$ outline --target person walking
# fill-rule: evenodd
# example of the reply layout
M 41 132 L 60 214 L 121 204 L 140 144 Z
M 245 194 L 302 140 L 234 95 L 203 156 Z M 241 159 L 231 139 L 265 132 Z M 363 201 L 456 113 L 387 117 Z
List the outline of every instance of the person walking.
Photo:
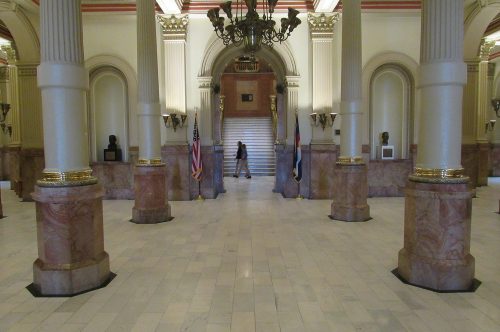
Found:
M 245 175 L 246 178 L 250 180 L 251 176 L 248 166 L 248 155 L 246 147 L 246 144 L 242 144 L 242 149 L 241 158 L 240 162 L 241 166 L 239 171 L 241 171 L 241 169 L 245 169 L 246 174 Z M 238 175 L 239 177 L 239 173 L 238 171 Z
M 242 142 L 240 141 L 238 141 L 238 147 L 236 155 L 236 162 L 235 171 L 233 175 L 233 177 L 238 178 L 240 173 L 240 165 L 242 153 Z

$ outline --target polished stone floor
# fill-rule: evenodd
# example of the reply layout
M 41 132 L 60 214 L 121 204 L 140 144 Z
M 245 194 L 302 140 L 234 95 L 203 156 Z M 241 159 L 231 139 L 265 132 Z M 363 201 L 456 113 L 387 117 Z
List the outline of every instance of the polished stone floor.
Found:
M 104 201 L 105 247 L 111 258 L 111 269 L 118 275 L 106 288 L 71 298 L 35 298 L 24 288 L 32 282 L 32 263 L 37 256 L 34 203 L 20 203 L 4 184 L 2 195 L 5 218 L 0 220 L 0 331 L 208 331 L 212 332 L 277 331 L 437 331 L 500 331 L 500 215 L 493 213 L 497 209 L 500 196 L 500 180 L 490 179 L 491 186 L 477 189 L 477 197 L 473 201 L 473 214 L 471 251 L 476 259 L 476 277 L 483 282 L 476 293 L 438 294 L 403 284 L 389 272 L 397 266 L 397 254 L 403 243 L 403 198 L 369 198 L 372 220 L 365 223 L 347 223 L 331 221 L 327 216 L 330 212 L 330 201 L 285 199 L 272 192 L 273 178 L 255 177 L 250 180 L 225 178 L 227 193 L 217 199 L 200 202 L 171 202 L 174 221 L 156 225 L 137 225 L 129 222 L 133 201 Z

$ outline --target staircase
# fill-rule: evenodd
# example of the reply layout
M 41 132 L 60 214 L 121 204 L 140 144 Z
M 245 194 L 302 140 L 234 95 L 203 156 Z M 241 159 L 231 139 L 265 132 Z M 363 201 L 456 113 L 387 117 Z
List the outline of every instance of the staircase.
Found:
M 252 176 L 275 176 L 275 156 L 272 129 L 271 117 L 255 117 L 251 118 L 245 117 L 240 118 L 225 118 L 223 130 L 224 152 L 224 176 L 230 176 L 234 173 L 236 163 L 235 159 L 237 148 L 237 142 L 241 141 L 247 146 L 249 168 Z

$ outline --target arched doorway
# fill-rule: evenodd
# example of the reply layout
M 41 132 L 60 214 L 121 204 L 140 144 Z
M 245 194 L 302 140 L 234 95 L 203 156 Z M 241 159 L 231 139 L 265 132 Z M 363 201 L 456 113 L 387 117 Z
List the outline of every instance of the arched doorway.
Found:
M 283 156 L 276 156 L 276 167 L 274 192 L 284 193 L 285 185 L 290 179 L 291 170 L 288 170 L 287 158 L 292 156 L 287 149 L 287 143 L 293 145 L 294 121 L 295 111 L 298 106 L 299 76 L 293 54 L 287 42 L 277 44 L 272 48 L 264 46 L 254 55 L 268 64 L 274 73 L 276 85 L 280 88 L 276 96 L 277 120 L 275 149 L 280 151 Z M 220 94 L 221 78 L 228 64 L 236 58 L 244 54 L 243 47 L 224 46 L 221 40 L 215 37 L 207 44 L 198 77 L 200 85 L 200 114 L 202 129 L 208 136 L 206 141 L 210 141 L 219 146 L 222 139 L 220 127 Z M 214 178 L 216 182 L 214 186 L 223 192 L 223 157 L 216 161 Z M 224 150 L 216 147 L 215 151 Z M 207 91 L 210 85 L 210 92 Z M 202 136 L 202 146 L 204 140 Z
M 273 113 L 277 118 L 276 103 L 276 77 L 270 65 L 265 61 L 257 57 L 242 55 L 232 60 L 226 67 L 220 79 L 220 99 L 224 109 L 220 125 L 221 135 L 223 139 L 224 153 L 224 176 L 240 175 L 236 173 L 234 157 L 237 151 L 237 142 L 243 142 L 248 156 L 248 167 L 252 176 L 275 176 L 275 159 L 274 146 L 277 122 L 273 122 Z

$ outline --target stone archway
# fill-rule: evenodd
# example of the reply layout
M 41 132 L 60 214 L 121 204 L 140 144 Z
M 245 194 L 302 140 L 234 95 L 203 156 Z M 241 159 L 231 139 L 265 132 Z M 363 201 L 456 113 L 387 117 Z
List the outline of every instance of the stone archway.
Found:
M 214 151 L 218 151 L 218 157 L 214 158 L 216 164 L 214 166 L 217 182 L 214 186 L 219 188 L 223 193 L 223 150 L 219 143 L 221 131 L 218 111 L 219 107 L 219 96 L 211 89 L 218 83 L 227 64 L 236 57 L 244 53 L 243 47 L 225 46 L 219 38 L 213 36 L 207 44 L 198 76 L 200 90 L 201 122 L 202 130 L 208 133 L 205 140 L 215 145 Z M 263 47 L 254 55 L 268 62 L 275 74 L 277 83 L 285 88 L 283 94 L 277 96 L 278 116 L 276 149 L 286 153 L 286 143 L 292 139 L 294 121 L 292 121 L 298 104 L 298 83 L 300 76 L 297 70 L 297 66 L 290 47 L 287 42 L 275 44 L 273 48 Z M 287 180 L 283 174 L 279 175 L 280 164 L 286 162 L 285 158 L 281 158 L 277 156 L 276 161 L 275 192 L 283 192 L 284 184 Z

